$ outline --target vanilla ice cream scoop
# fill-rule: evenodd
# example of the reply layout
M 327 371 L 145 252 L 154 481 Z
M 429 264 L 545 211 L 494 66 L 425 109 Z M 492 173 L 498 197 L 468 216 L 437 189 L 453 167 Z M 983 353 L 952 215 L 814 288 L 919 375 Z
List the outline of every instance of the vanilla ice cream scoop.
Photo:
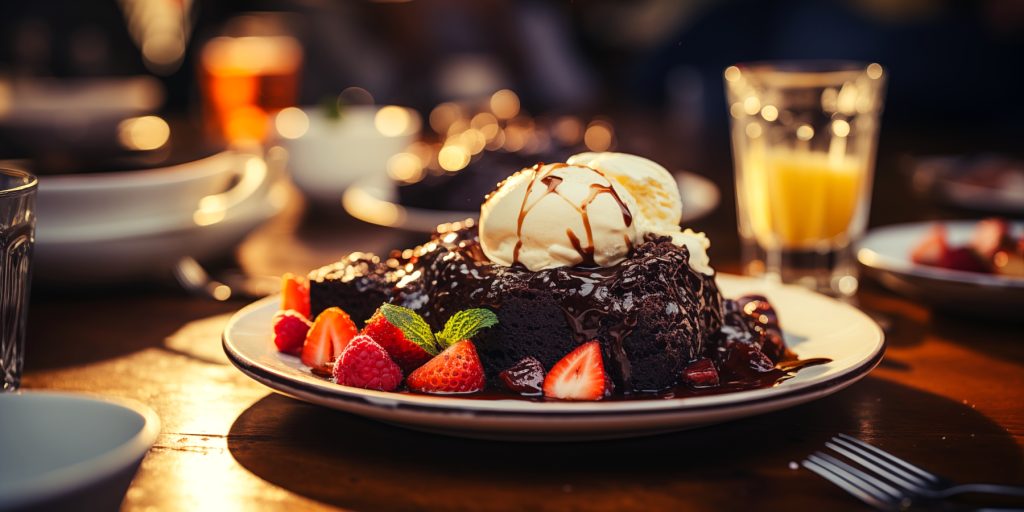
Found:
M 673 176 L 662 166 L 646 158 L 631 154 L 611 152 L 587 152 L 571 156 L 567 161 L 570 165 L 583 165 L 594 169 L 616 181 L 632 195 L 639 209 L 636 221 L 638 233 L 641 237 L 649 233 L 671 237 L 675 245 L 688 247 L 690 265 L 694 270 L 709 275 L 714 274 L 707 251 L 711 244 L 704 234 L 687 229 L 681 231 L 682 203 L 679 188 Z
M 521 264 L 533 271 L 582 264 L 602 266 L 612 266 L 624 260 L 637 242 L 638 234 L 634 220 L 638 207 L 634 199 L 619 183 L 588 167 L 560 163 L 536 166 L 521 170 L 504 181 L 486 199 L 481 208 L 479 232 L 481 247 L 489 259 L 503 265 Z
M 621 186 L 631 194 L 638 205 L 641 220 L 650 225 L 642 227 L 652 231 L 678 231 L 682 213 L 682 203 L 678 186 L 673 176 L 662 166 L 646 158 L 631 154 L 611 152 L 587 152 L 571 156 L 566 162 L 571 165 L 580 165 L 590 167 L 617 181 Z
M 670 237 L 675 245 L 688 247 L 690 266 L 696 271 L 713 276 L 707 252 L 710 243 L 703 233 L 680 229 L 682 204 L 676 181 L 665 168 L 646 158 L 622 153 L 583 153 L 570 157 L 567 163 L 539 165 L 519 171 L 500 184 L 486 199 L 481 208 L 479 232 L 481 247 L 491 261 L 507 266 L 521 264 L 534 271 L 581 264 L 608 267 L 623 261 L 648 234 Z

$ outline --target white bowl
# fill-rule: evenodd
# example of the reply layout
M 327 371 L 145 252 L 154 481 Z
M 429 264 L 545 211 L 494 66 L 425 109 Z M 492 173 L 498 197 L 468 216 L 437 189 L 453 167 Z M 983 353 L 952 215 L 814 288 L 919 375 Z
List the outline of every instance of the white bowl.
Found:
M 160 431 L 159 419 L 151 409 L 133 402 L 53 392 L 27 392 L 19 394 L 0 394 L 0 452 L 3 462 L 0 466 L 0 510 L 64 510 L 68 509 L 117 510 L 143 458 L 155 441 Z
M 319 107 L 305 110 L 308 121 L 308 129 L 296 138 L 280 138 L 279 143 L 288 150 L 289 158 L 288 166 L 293 182 L 313 205 L 338 209 L 343 192 L 353 183 L 365 177 L 373 176 L 386 183 L 388 178 L 386 172 L 388 160 L 394 155 L 405 150 L 415 139 L 420 131 L 421 123 L 419 114 L 411 109 L 401 108 L 406 122 L 398 126 L 394 134 L 386 135 L 379 130 L 376 123 L 376 118 L 381 109 L 395 107 L 353 106 L 344 109 L 339 119 L 329 119 Z
M 232 184 L 244 170 L 244 165 L 240 165 L 245 156 L 232 151 L 224 151 L 208 157 L 174 166 L 145 170 L 41 176 L 37 199 L 37 239 L 43 241 L 93 236 L 90 233 L 101 233 L 106 236 L 148 233 L 171 224 L 181 225 L 189 220 L 203 197 L 222 192 Z
M 201 259 L 223 255 L 234 247 L 252 230 L 282 210 L 287 200 L 285 182 L 281 179 L 283 159 L 270 155 L 265 159 L 252 156 L 245 157 L 250 164 L 236 163 L 229 170 L 230 189 L 214 188 L 217 192 L 178 204 L 180 212 L 167 216 L 135 217 L 118 213 L 116 222 L 94 224 L 72 228 L 70 224 L 52 218 L 56 225 L 46 225 L 41 214 L 37 226 L 33 278 L 34 282 L 50 286 L 66 287 L 159 279 L 169 279 L 176 263 L 186 257 Z M 66 217 L 75 209 L 65 204 L 59 215 Z M 120 205 L 110 210 L 121 212 Z M 177 183 L 167 187 L 177 188 Z

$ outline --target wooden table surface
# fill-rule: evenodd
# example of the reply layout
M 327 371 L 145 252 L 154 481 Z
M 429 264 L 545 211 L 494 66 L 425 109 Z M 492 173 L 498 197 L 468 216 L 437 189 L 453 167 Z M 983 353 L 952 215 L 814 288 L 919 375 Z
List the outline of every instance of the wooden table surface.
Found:
M 1024 340 L 1020 324 L 1000 324 L 936 312 L 866 283 L 857 297 L 860 307 L 880 319 L 887 331 L 888 351 L 881 365 L 863 381 L 830 397 L 784 411 L 687 432 L 631 440 L 560 444 L 520 444 L 464 440 L 408 431 L 280 396 L 247 378 L 228 363 L 221 350 L 220 333 L 230 314 L 246 303 L 237 299 L 224 302 L 189 296 L 169 285 L 71 292 L 36 291 L 32 301 L 24 388 L 80 391 L 135 399 L 150 405 L 162 419 L 162 434 L 145 460 L 123 503 L 124 510 L 316 510 L 337 508 L 363 510 L 858 510 L 860 503 L 813 474 L 791 466 L 840 431 L 855 435 L 954 479 L 1024 484 Z M 303 270 L 329 262 L 351 250 L 383 250 L 418 242 L 419 236 L 373 228 L 338 215 L 303 215 L 301 202 L 295 202 L 284 214 L 253 233 L 237 251 L 243 269 L 260 275 Z M 711 235 L 713 263 L 721 270 L 736 271 L 736 238 L 729 172 L 717 170 L 714 178 L 725 193 L 719 210 L 694 225 Z M 902 176 L 886 172 L 883 158 L 876 186 L 873 225 L 931 216 L 927 207 L 910 200 Z

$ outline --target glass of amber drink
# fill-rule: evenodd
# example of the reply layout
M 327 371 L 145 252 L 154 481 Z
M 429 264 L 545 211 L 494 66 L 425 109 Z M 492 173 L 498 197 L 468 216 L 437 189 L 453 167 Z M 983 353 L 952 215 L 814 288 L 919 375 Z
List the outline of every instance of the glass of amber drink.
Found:
M 286 17 L 276 13 L 249 13 L 230 19 L 222 34 L 207 41 L 202 49 L 199 61 L 200 88 L 203 96 L 204 119 L 211 133 L 219 136 L 227 143 L 263 142 L 267 135 L 272 116 L 282 109 L 296 104 L 299 84 L 298 80 L 303 60 L 303 51 L 297 39 L 289 31 Z
M 834 296 L 851 296 L 858 288 L 858 274 L 851 247 L 864 232 L 868 213 L 886 74 L 881 65 L 840 61 L 742 63 L 727 68 L 724 74 L 731 125 L 739 231 L 743 244 L 743 272 L 789 283 L 797 283 Z

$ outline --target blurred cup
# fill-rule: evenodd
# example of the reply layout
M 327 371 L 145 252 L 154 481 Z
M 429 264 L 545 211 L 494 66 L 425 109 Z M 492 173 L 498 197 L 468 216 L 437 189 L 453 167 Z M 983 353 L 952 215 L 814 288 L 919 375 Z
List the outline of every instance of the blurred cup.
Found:
M 229 21 L 222 34 L 207 41 L 201 51 L 199 75 L 207 127 L 230 143 L 263 142 L 267 136 L 273 114 L 297 103 L 298 79 L 303 59 L 303 51 L 297 39 L 288 31 L 285 15 L 272 13 L 253 13 L 240 16 Z
M 0 167 L 0 391 L 12 391 L 17 389 L 20 383 L 23 360 L 31 271 L 35 219 L 34 204 L 37 186 L 37 178 L 28 172 Z
M 858 288 L 857 269 L 851 247 L 864 232 L 868 214 L 886 72 L 880 65 L 838 61 L 740 63 L 725 70 L 724 75 L 730 114 L 736 185 L 739 230 L 743 244 L 743 266 L 745 273 L 804 286 L 834 296 L 851 296 Z

